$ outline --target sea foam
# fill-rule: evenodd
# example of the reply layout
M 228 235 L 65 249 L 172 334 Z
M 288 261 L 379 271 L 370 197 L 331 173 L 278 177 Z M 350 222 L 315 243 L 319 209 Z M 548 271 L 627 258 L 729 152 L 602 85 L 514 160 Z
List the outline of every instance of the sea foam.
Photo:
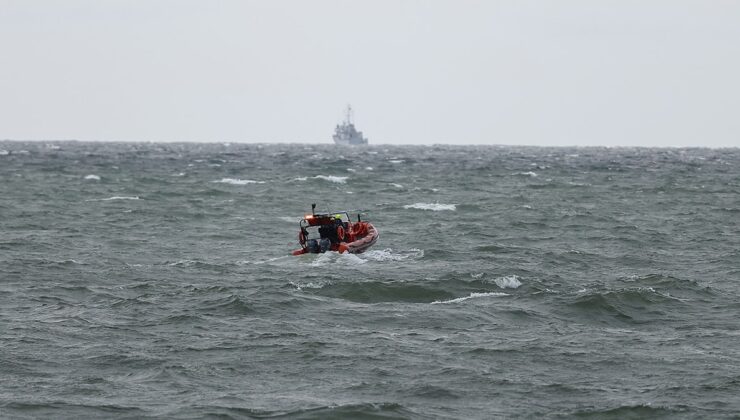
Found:
M 442 304 L 457 303 L 465 301 L 470 299 L 486 297 L 495 297 L 510 296 L 506 293 L 496 292 L 484 292 L 480 293 L 472 292 L 469 296 L 457 298 L 449 300 L 441 301 L 435 301 L 430 304 Z
M 367 263 L 367 260 L 361 258 L 354 254 L 346 253 L 340 254 L 336 252 L 326 252 L 318 255 L 310 264 L 313 267 L 320 267 L 330 265 L 334 266 L 338 265 L 349 266 L 355 266 Z
M 247 180 L 249 179 L 245 180 L 234 178 L 223 178 L 220 180 L 212 181 L 215 183 L 222 183 L 236 185 L 259 184 L 264 184 L 265 182 L 266 181 Z
M 410 258 L 421 258 L 424 254 L 423 250 L 413 248 L 405 251 L 395 252 L 392 249 L 388 248 L 381 250 L 371 250 L 366 252 L 361 255 L 368 260 L 379 261 L 401 261 Z
M 414 203 L 416 204 L 404 205 L 404 209 L 415 209 L 437 211 L 456 211 L 456 204 L 425 203 Z
M 339 176 L 334 176 L 328 175 L 330 176 L 322 175 L 318 175 L 313 178 L 320 179 L 321 179 L 332 182 L 344 184 L 348 178 L 349 177 L 343 176 L 345 177 Z
M 101 201 L 120 200 L 138 200 L 141 198 L 137 196 L 114 196 L 112 197 L 101 199 Z
M 141 198 L 137 196 L 114 196 L 112 197 L 100 199 L 92 199 L 84 200 L 88 202 L 97 201 L 102 201 L 123 200 L 138 200 Z

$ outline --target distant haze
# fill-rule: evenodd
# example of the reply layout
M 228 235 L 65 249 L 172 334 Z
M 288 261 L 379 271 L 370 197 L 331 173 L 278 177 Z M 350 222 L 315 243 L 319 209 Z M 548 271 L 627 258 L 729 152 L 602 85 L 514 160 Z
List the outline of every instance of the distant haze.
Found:
M 0 139 L 44 139 L 327 143 L 348 102 L 356 110 L 356 123 L 373 144 L 479 144 L 653 146 L 740 146 L 740 1 L 589 1 L 338 1 L 84 1 L 0 0 Z

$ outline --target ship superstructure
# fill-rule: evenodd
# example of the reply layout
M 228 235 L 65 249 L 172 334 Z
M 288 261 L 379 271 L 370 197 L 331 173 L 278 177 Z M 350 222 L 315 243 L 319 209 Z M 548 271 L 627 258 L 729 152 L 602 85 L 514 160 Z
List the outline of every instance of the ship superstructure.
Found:
M 351 106 L 347 106 L 345 119 L 342 123 L 337 125 L 333 137 L 334 142 L 339 145 L 368 145 L 368 138 L 364 138 L 362 132 L 356 130 L 352 120 L 353 118 L 353 112 Z

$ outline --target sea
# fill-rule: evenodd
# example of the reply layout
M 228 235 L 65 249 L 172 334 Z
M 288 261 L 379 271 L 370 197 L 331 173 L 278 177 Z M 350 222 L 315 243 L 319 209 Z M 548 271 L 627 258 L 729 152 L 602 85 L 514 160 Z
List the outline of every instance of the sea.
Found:
M 0 418 L 213 419 L 525 419 L 740 418 L 740 149 L 469 146 L 396 146 L 338 147 L 330 144 L 148 143 L 1 141 L 0 146 Z M 315 202 L 317 212 L 347 211 L 372 223 L 380 233 L 379 241 L 364 254 L 325 253 L 294 256 L 300 220 Z

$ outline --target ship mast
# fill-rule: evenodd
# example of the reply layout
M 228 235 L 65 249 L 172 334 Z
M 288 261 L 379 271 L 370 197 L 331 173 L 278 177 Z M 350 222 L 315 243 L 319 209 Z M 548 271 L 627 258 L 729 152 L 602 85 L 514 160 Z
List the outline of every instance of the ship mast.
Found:
M 346 117 L 345 124 L 350 125 L 352 124 L 352 110 L 351 105 L 348 104 L 347 107 L 346 113 Z

